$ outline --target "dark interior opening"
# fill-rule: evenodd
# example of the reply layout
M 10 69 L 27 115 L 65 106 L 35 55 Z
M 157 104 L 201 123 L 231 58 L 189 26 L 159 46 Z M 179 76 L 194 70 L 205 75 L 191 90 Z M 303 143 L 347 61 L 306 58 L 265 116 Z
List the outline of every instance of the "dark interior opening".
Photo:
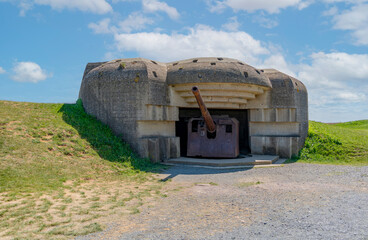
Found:
M 210 139 L 215 139 L 216 137 L 216 131 L 212 132 L 207 131 L 207 138 Z
M 224 109 L 209 109 L 210 115 L 227 115 L 231 118 L 236 118 L 239 122 L 239 146 L 240 154 L 245 155 L 250 153 L 249 140 L 249 133 L 248 110 L 244 109 L 240 110 Z M 197 108 L 179 108 L 179 121 L 176 121 L 176 136 L 180 138 L 180 148 L 181 156 L 186 156 L 187 151 L 188 129 L 188 123 L 190 118 L 197 117 L 201 116 L 200 110 Z M 226 129 L 227 132 L 232 132 L 231 124 Z M 194 131 L 197 129 L 192 129 L 190 130 Z
M 232 125 L 226 125 L 226 132 L 228 133 L 232 133 Z

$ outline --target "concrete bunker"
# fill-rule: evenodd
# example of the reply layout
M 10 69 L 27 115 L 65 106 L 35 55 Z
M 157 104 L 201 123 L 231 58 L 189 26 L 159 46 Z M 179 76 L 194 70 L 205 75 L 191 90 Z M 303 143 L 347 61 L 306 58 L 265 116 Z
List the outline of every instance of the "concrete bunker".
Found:
M 86 112 L 97 117 L 101 121 L 110 126 L 113 131 L 131 145 L 134 150 L 142 157 L 148 157 L 155 161 L 161 161 L 186 155 L 187 143 L 187 122 L 190 118 L 201 116 L 196 100 L 191 91 L 192 86 L 198 86 L 208 109 L 212 115 L 225 115 L 236 118 L 239 122 L 239 149 L 241 154 L 261 154 L 278 155 L 282 157 L 290 157 L 297 154 L 303 145 L 308 131 L 308 116 L 307 91 L 303 83 L 296 79 L 274 69 L 257 69 L 238 60 L 227 58 L 198 58 L 166 63 L 139 58 L 133 59 L 120 59 L 107 62 L 87 64 L 82 82 L 79 96 L 82 100 Z

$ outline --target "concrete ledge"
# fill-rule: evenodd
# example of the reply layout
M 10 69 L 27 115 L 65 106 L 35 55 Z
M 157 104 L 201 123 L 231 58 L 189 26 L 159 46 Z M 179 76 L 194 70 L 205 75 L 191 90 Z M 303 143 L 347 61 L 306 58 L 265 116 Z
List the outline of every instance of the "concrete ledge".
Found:
M 279 160 L 279 156 L 267 155 L 253 155 L 253 156 L 237 158 L 233 159 L 213 159 L 197 158 L 179 157 L 181 158 L 170 159 L 164 162 L 164 164 L 171 165 L 191 165 L 195 166 L 218 167 L 252 167 L 260 165 L 271 165 Z

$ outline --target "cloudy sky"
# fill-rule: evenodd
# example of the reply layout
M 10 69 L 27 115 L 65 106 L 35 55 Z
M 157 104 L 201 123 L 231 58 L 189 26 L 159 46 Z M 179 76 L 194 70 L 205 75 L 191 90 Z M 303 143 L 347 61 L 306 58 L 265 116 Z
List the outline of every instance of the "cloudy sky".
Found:
M 334 122 L 368 119 L 368 0 L 192 0 L 180 1 L 167 0 L 0 0 L 0 100 L 43 102 L 76 102 L 83 72 L 86 63 L 123 58 L 142 57 L 164 62 L 196 57 L 212 56 L 236 58 L 258 68 L 275 68 L 299 79 L 306 84 L 309 94 L 309 115 L 311 120 Z

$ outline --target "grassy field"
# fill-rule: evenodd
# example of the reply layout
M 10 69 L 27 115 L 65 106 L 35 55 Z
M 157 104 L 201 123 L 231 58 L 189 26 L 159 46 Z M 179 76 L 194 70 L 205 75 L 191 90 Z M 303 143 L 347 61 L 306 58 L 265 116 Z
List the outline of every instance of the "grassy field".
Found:
M 164 183 L 155 178 L 155 173 L 163 168 L 163 165 L 152 164 L 148 160 L 137 157 L 126 144 L 113 134 L 109 128 L 85 113 L 80 100 L 75 104 L 43 104 L 0 101 L 0 239 L 66 239 L 102 230 L 107 222 L 125 215 L 139 213 L 142 204 L 150 204 L 166 196 L 168 189 L 163 187 Z M 291 158 L 288 162 L 296 162 L 359 165 L 368 165 L 368 120 L 334 124 L 327 124 L 311 121 L 308 138 L 298 157 Z M 244 183 L 241 187 L 260 183 Z
M 309 131 L 304 148 L 300 151 L 299 156 L 293 158 L 288 161 L 289 163 L 297 161 L 300 162 L 326 164 L 357 165 L 368 165 L 368 120 L 357 121 L 334 124 L 329 124 L 311 121 L 309 123 Z
M 115 215 L 138 213 L 141 205 L 162 197 L 167 196 L 161 191 L 163 184 L 154 177 L 154 172 L 164 168 L 160 165 L 152 164 L 146 159 L 141 159 L 134 155 L 130 148 L 112 133 L 109 128 L 84 112 L 81 101 L 74 104 L 43 104 L 0 101 L 0 239 L 69 239 L 73 236 L 82 235 L 102 230 L 104 220 L 110 220 Z

